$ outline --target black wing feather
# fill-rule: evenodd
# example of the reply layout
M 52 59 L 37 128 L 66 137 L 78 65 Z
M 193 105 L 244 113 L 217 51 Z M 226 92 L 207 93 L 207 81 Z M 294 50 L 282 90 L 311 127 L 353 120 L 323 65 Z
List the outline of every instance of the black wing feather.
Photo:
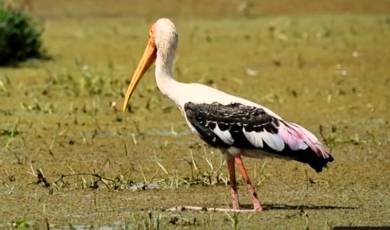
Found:
M 264 109 L 252 106 L 249 106 L 238 103 L 234 103 L 225 105 L 215 102 L 211 104 L 201 103 L 200 105 L 190 102 L 185 104 L 184 109 L 188 120 L 198 132 L 203 140 L 212 146 L 227 148 L 232 146 L 243 149 L 252 149 L 259 148 L 252 145 L 244 135 L 244 131 L 249 132 L 253 131 L 260 132 L 265 130 L 270 133 L 274 134 L 278 133 L 279 122 L 285 122 L 268 114 Z M 292 150 L 286 143 L 282 151 L 276 151 L 269 146 L 264 141 L 262 150 L 267 152 L 276 154 L 282 156 L 289 157 L 301 162 L 308 164 L 318 172 L 329 162 L 333 160 L 332 156 L 325 158 L 320 157 L 310 148 L 302 150 Z M 226 143 L 213 132 L 217 125 L 222 132 L 228 130 L 233 140 L 233 143 Z
M 189 102 L 185 104 L 184 108 L 188 120 L 195 128 L 206 142 L 213 146 L 225 147 L 232 146 L 240 148 L 256 148 L 245 137 L 243 131 L 244 130 L 248 132 L 253 131 L 261 132 L 261 131 L 266 130 L 270 133 L 277 133 L 278 119 L 266 113 L 263 109 L 256 107 L 248 106 L 238 103 L 233 103 L 228 105 L 224 105 L 215 102 L 211 104 L 201 103 L 203 104 L 197 104 Z M 213 131 L 217 124 L 221 131 L 229 130 L 234 142 L 233 144 L 226 143 L 217 136 Z

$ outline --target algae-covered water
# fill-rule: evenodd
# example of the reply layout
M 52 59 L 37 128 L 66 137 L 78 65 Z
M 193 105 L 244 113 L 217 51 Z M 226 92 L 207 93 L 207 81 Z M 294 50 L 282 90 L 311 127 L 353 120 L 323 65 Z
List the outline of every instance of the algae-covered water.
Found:
M 75 3 L 60 2 L 58 7 L 47 1 L 35 1 L 33 15 L 44 29 L 44 45 L 52 59 L 47 61 L 28 61 L 18 67 L 0 67 L 0 228 L 89 228 L 158 229 L 175 228 L 228 229 L 233 228 L 328 229 L 335 226 L 390 225 L 389 171 L 390 163 L 390 108 L 390 16 L 386 15 L 390 10 L 385 0 L 370 4 L 358 0 L 348 12 L 348 1 L 324 7 L 297 1 L 297 6 L 285 7 L 282 0 L 272 4 L 227 2 L 179 3 L 164 1 L 156 6 L 152 2 L 128 4 L 121 1 L 115 6 L 103 1 Z M 120 111 L 124 91 L 145 45 L 149 25 L 160 16 L 170 16 L 177 26 L 180 41 L 174 71 L 176 78 L 184 82 L 199 82 L 252 100 L 266 106 L 286 119 L 300 124 L 312 131 L 332 149 L 335 160 L 324 172 L 317 174 L 311 168 L 293 161 L 244 159 L 265 208 L 263 213 L 170 212 L 165 209 L 182 205 L 228 208 L 230 204 L 226 167 L 217 149 L 210 148 L 190 132 L 175 105 L 161 95 L 156 87 L 152 71 L 148 72 L 132 98 L 130 111 L 124 113 Z M 239 180 L 241 201 L 246 208 L 252 205 L 244 184 Z M 169 7 L 182 3 L 181 11 Z M 203 5 L 220 6 L 218 11 Z

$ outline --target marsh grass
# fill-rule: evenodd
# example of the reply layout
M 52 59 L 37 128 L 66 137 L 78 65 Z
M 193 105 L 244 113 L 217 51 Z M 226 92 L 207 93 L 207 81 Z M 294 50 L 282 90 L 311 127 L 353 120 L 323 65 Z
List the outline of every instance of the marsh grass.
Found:
M 260 226 L 266 229 L 275 227 L 300 229 L 304 228 L 321 229 L 335 226 L 388 225 L 387 169 L 390 138 L 388 77 L 390 21 L 387 15 L 329 15 L 271 16 L 253 17 L 257 5 L 253 5 L 249 17 L 206 19 L 174 18 L 180 33 L 180 42 L 174 72 L 178 80 L 185 82 L 200 82 L 263 104 L 286 119 L 300 124 L 312 131 L 331 148 L 336 160 L 322 174 L 316 174 L 309 168 L 296 162 L 273 159 L 244 159 L 249 172 L 263 202 L 268 209 L 262 214 L 233 216 L 222 213 L 189 212 L 169 213 L 163 210 L 179 205 L 195 205 L 201 207 L 230 207 L 226 166 L 217 151 L 204 145 L 196 136 L 191 135 L 175 105 L 161 95 L 155 85 L 152 71 L 147 72 L 134 95 L 127 113 L 120 112 L 124 90 L 144 48 L 149 22 L 127 16 L 120 17 L 74 16 L 76 10 L 60 17 L 48 16 L 44 38 L 53 60 L 15 68 L 0 68 L 0 194 L 5 198 L 0 200 L 0 227 L 11 226 L 18 220 L 30 220 L 36 228 L 82 226 L 112 226 L 135 229 L 196 227 L 205 229 L 228 228 L 254 229 Z M 240 179 L 240 199 L 248 208 L 251 203 L 243 183 Z M 40 7 L 53 7 L 51 1 Z M 86 8 L 90 12 L 96 9 L 95 5 Z M 355 209 L 342 209 L 336 207 L 359 207 Z M 59 8 L 55 6 L 51 12 L 58 12 Z M 79 3 L 81 7 L 89 1 Z
M 166 189 L 175 190 L 184 187 L 199 186 L 204 187 L 224 185 L 228 185 L 228 180 L 222 172 L 223 161 L 220 161 L 219 166 L 215 167 L 211 158 L 201 158 L 206 162 L 202 165 L 206 165 L 209 167 L 207 168 L 200 167 L 195 161 L 191 151 L 191 162 L 185 161 L 190 164 L 191 170 L 191 176 L 183 175 L 176 170 L 167 168 L 157 159 L 153 160 L 164 175 L 155 176 L 155 175 L 150 178 L 146 176 L 142 166 L 139 166 L 138 170 L 141 174 L 144 180 L 137 181 L 133 178 L 121 174 L 113 177 L 105 176 L 103 172 L 97 172 L 97 171 L 89 173 L 85 172 L 75 172 L 71 169 L 71 173 L 61 174 L 58 176 L 49 178 L 44 175 L 42 169 L 34 169 L 32 165 L 31 166 L 30 175 L 36 178 L 35 184 L 49 189 L 50 194 L 54 191 L 59 192 L 66 190 L 74 190 L 107 189 L 111 191 L 118 191 L 125 190 L 136 191 L 160 189 Z M 49 148 L 50 153 L 53 154 L 53 144 L 57 136 L 56 134 Z

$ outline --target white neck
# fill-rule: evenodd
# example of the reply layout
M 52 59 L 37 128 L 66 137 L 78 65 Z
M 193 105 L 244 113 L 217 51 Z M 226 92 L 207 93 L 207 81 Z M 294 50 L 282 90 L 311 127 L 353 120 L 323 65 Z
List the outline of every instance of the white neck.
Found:
M 158 47 L 155 65 L 155 72 L 156 82 L 159 89 L 163 94 L 167 96 L 177 104 L 179 104 L 180 94 L 180 90 L 182 83 L 176 81 L 173 77 L 172 70 L 175 53 L 175 46 L 166 45 L 162 45 Z

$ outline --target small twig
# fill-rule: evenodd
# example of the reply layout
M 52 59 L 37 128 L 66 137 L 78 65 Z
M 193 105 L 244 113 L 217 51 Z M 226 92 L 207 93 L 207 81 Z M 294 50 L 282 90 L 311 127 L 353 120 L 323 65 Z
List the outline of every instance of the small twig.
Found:
M 326 137 L 324 133 L 324 127 L 321 125 L 319 125 L 319 133 L 322 139 L 325 143 L 327 145 L 329 144 L 326 142 L 328 142 Z
M 26 172 L 35 177 L 38 175 L 35 173 L 35 171 L 32 164 L 30 164 L 30 171 Z
M 38 182 L 37 180 L 36 184 L 41 184 L 42 182 L 44 186 L 48 188 L 52 187 L 51 186 L 51 185 L 43 174 L 42 169 L 38 169 L 36 170 L 37 174 L 37 176 Z
M 115 184 L 116 181 L 113 179 L 104 177 L 96 173 L 74 173 L 72 174 L 61 174 L 59 178 L 53 182 L 53 184 L 57 184 L 60 182 L 65 183 L 64 180 L 64 178 L 69 177 L 86 176 L 90 176 L 98 178 L 97 179 L 94 183 L 93 187 L 89 186 L 92 188 L 96 188 L 98 182 L 102 182 L 106 187 L 106 188 L 110 190 L 113 188 L 106 182 L 108 181 Z
M 106 180 L 111 182 L 115 182 L 115 180 L 113 179 L 108 178 L 98 175 L 100 174 L 94 173 L 75 173 L 73 174 L 61 174 L 59 179 L 58 179 L 53 183 L 55 183 L 61 180 L 66 177 L 83 176 L 91 176 L 96 177 L 100 180 Z
M 205 207 L 193 206 L 178 206 L 174 207 L 166 209 L 166 211 L 176 212 L 177 211 L 181 212 L 186 211 L 197 211 L 214 212 L 243 212 L 248 213 L 257 212 L 253 209 L 240 209 L 222 208 Z
M 169 175 L 169 173 L 165 167 L 158 161 L 158 159 L 153 160 L 156 162 L 156 163 L 166 175 Z
M 128 149 L 126 143 L 123 143 L 124 147 L 124 150 L 125 156 L 128 156 Z

